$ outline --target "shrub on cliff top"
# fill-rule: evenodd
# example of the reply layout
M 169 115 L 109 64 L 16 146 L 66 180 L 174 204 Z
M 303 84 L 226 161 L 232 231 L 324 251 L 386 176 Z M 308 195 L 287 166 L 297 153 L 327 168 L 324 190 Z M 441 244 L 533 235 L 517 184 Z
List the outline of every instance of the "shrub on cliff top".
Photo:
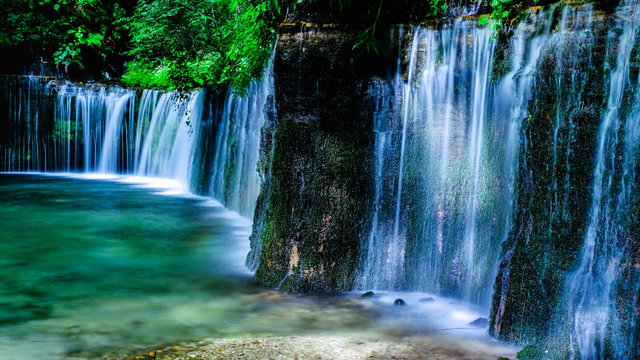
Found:
M 128 74 L 122 79 L 130 86 L 138 85 L 180 90 L 202 86 L 214 86 L 231 83 L 240 91 L 253 79 L 261 76 L 263 67 L 268 59 L 273 37 L 266 20 L 267 4 L 241 0 L 140 0 L 127 26 L 131 33 L 131 50 L 126 53 L 134 59 L 128 66 Z M 157 78 L 159 72 L 162 76 Z
M 100 70 L 106 70 L 114 74 L 120 71 L 122 60 L 120 55 L 128 34 L 120 22 L 130 8 L 113 1 L 105 0 L 0 0 L 2 11 L 0 15 L 0 48 L 5 51 L 3 58 L 3 71 L 15 71 L 21 66 L 28 66 L 42 57 L 52 60 L 63 71 L 75 71 L 94 72 L 93 77 L 101 77 Z

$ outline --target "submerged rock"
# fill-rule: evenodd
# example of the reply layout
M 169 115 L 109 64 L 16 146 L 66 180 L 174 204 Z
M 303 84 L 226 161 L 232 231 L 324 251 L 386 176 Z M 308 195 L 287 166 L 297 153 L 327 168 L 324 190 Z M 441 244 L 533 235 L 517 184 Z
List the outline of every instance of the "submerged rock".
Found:
M 404 300 L 399 298 L 394 301 L 394 305 L 399 306 L 406 306 L 406 302 Z
M 419 302 L 426 303 L 431 303 L 436 301 L 431 297 L 428 298 L 422 298 L 418 300 Z
M 361 296 L 362 297 L 371 297 L 375 295 L 374 292 L 370 291 L 368 291 Z
M 31 289 L 21 289 L 23 293 L 3 295 L 2 303 L 0 301 L 0 326 L 13 325 L 35 320 L 43 320 L 51 317 L 52 311 L 51 305 L 41 303 L 37 298 L 26 296 L 29 291 L 33 291 L 34 294 L 39 294 Z
M 473 327 L 487 328 L 489 325 L 489 320 L 486 318 L 481 317 L 469 323 L 468 325 L 475 326 Z

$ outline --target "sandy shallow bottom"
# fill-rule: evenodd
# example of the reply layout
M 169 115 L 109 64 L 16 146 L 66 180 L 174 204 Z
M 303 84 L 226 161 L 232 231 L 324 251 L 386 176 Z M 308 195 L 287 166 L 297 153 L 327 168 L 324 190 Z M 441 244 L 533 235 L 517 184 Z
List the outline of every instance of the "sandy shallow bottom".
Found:
M 182 344 L 182 346 L 171 346 L 156 350 L 155 359 L 190 360 L 231 359 L 290 359 L 301 360 L 312 359 L 316 360 L 341 359 L 453 359 L 480 359 L 495 360 L 501 357 L 515 359 L 517 348 L 495 341 L 461 337 L 454 339 L 436 336 L 387 339 L 329 336 L 305 336 L 303 337 L 275 337 L 248 339 L 211 339 L 192 344 Z M 123 354 L 117 356 L 105 356 L 99 359 L 110 360 L 154 359 L 151 353 Z

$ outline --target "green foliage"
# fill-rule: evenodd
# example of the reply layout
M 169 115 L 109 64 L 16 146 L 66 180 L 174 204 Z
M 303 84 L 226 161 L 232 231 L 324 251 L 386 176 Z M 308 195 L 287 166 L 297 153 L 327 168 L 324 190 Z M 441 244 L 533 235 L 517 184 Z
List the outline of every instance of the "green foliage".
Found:
M 375 35 L 376 26 L 380 23 L 380 11 L 385 0 L 380 0 L 377 13 L 372 25 L 359 33 L 356 37 L 354 48 L 355 49 L 357 48 L 364 49 L 368 52 L 376 51 L 376 53 L 380 52 L 378 50 L 381 46 L 381 42 Z
M 127 71 L 122 80 L 129 86 L 153 87 L 170 90 L 185 90 L 196 87 L 207 86 L 217 87 L 232 84 L 239 94 L 254 79 L 262 76 L 263 69 L 269 57 L 279 23 L 291 12 L 322 14 L 356 31 L 354 49 L 381 54 L 388 48 L 386 30 L 390 24 L 421 22 L 428 18 L 446 16 L 451 0 L 377 0 L 372 2 L 363 0 L 332 0 L 326 1 L 302 0 L 138 0 L 137 5 L 110 0 L 0 0 L 4 10 L 0 17 L 0 47 L 12 55 L 5 61 L 16 70 L 20 64 L 29 64 L 44 56 L 66 71 L 73 69 L 79 74 L 93 71 L 93 78 L 102 77 L 99 72 L 107 69 L 116 76 L 122 73 L 122 64 L 126 62 Z M 496 29 L 510 16 L 511 0 L 491 0 L 494 10 L 490 18 L 483 18 L 480 22 Z
M 129 86 L 138 86 L 144 88 L 155 88 L 166 89 L 171 87 L 171 80 L 169 76 L 169 68 L 162 65 L 154 67 L 151 63 L 140 61 L 132 61 L 127 64 L 127 71 L 122 78 L 122 81 Z
M 492 10 L 490 16 L 481 18 L 478 23 L 480 25 L 486 25 L 493 30 L 494 38 L 497 36 L 499 30 L 507 20 L 512 19 L 518 15 L 518 13 L 522 13 L 523 6 L 522 1 L 514 3 L 514 0 L 491 0 L 490 3 Z M 534 4 L 540 0 L 533 0 Z
M 540 348 L 536 346 L 532 345 L 529 345 L 524 347 L 521 351 L 517 353 L 517 359 L 539 360 L 544 358 L 544 351 Z
M 133 16 L 129 18 L 127 26 L 131 33 L 131 50 L 126 54 L 135 58 L 128 66 L 128 73 L 122 80 L 128 85 L 153 86 L 170 90 L 182 90 L 202 86 L 217 86 L 223 84 L 232 83 L 238 91 L 242 91 L 252 79 L 261 76 L 264 65 L 268 59 L 275 32 L 265 20 L 267 9 L 266 3 L 253 4 L 243 0 L 162 0 L 150 1 L 140 0 Z M 160 74 L 158 80 L 152 79 Z
M 444 4 L 445 0 L 433 0 L 442 10 L 438 10 L 432 3 L 415 0 L 382 0 L 371 3 L 363 0 L 333 0 L 326 2 L 308 0 L 139 0 L 133 16 L 127 19 L 127 27 L 131 34 L 131 50 L 126 53 L 134 59 L 128 65 L 128 71 L 122 80 L 130 86 L 156 87 L 171 90 L 182 90 L 202 86 L 223 86 L 231 83 L 239 94 L 253 79 L 261 77 L 264 66 L 268 60 L 278 25 L 291 11 L 299 10 L 329 14 L 345 24 L 354 25 L 358 30 L 353 48 L 378 53 L 385 48 L 386 28 L 389 24 L 397 22 L 423 20 L 428 16 L 442 13 L 447 7 L 438 5 L 438 1 Z
M 107 62 L 107 58 L 118 56 L 123 37 L 123 28 L 119 21 L 125 16 L 126 12 L 118 3 L 106 0 L 17 0 L 13 1 L 1 0 L 3 12 L 0 16 L 0 47 L 11 51 L 14 61 L 22 61 L 26 58 L 50 53 L 56 65 L 66 68 L 74 64 L 81 68 L 88 63 Z

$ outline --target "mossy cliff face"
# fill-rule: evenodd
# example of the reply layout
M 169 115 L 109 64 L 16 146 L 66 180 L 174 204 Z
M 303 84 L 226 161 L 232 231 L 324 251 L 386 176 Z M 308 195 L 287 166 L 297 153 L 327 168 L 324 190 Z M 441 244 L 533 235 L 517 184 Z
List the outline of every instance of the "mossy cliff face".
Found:
M 370 85 L 369 65 L 365 56 L 358 56 L 353 50 L 353 36 L 329 27 L 308 29 L 295 26 L 283 32 L 278 41 L 274 61 L 275 109 L 267 102 L 266 112 L 269 120 L 262 133 L 262 146 L 259 170 L 265 180 L 257 205 L 251 253 L 247 263 L 254 265 L 259 257 L 256 276 L 262 283 L 289 291 L 334 291 L 351 289 L 360 263 L 361 235 L 372 191 L 373 102 L 368 90 Z
M 637 234 L 638 224 L 637 160 L 630 154 L 636 154 L 638 141 L 636 126 L 627 122 L 636 121 L 637 114 L 631 114 L 637 91 L 636 49 L 631 54 L 630 81 L 622 84 L 623 100 L 618 107 L 611 93 L 616 87 L 615 72 L 629 63 L 620 61 L 628 54 L 625 48 L 629 39 L 617 25 L 615 17 L 595 12 L 589 31 L 559 31 L 558 26 L 541 54 L 534 88 L 528 107 L 531 117 L 523 122 L 518 163 L 517 202 L 513 209 L 512 229 L 503 247 L 502 258 L 495 284 L 489 333 L 501 339 L 523 344 L 536 344 L 544 347 L 553 359 L 588 358 L 597 355 L 579 354 L 585 347 L 576 338 L 586 333 L 590 319 L 579 318 L 588 325 L 575 323 L 591 299 L 579 300 L 595 287 L 579 279 L 594 276 L 594 282 L 602 283 L 602 298 L 610 299 L 611 307 L 607 308 L 606 331 L 589 335 L 598 353 L 606 358 L 633 358 L 639 354 L 629 346 L 638 332 L 636 325 L 638 297 Z M 582 268 L 587 251 L 585 241 L 590 238 L 595 239 L 595 256 L 587 272 Z M 606 133 L 601 132 L 607 117 L 615 118 Z M 605 159 L 602 172 L 595 171 L 599 157 Z M 598 271 L 590 276 L 591 268 L 609 268 L 610 274 Z M 616 279 L 612 288 L 606 287 L 608 275 Z
M 602 237 L 613 237 L 613 241 L 616 246 L 614 259 L 617 265 L 612 272 L 614 278 L 609 292 L 611 302 L 608 322 L 602 348 L 605 358 L 616 358 L 635 359 L 640 358 L 640 345 L 637 340 L 640 336 L 640 242 L 640 160 L 640 28 L 635 28 L 633 36 L 629 36 L 625 52 L 629 53 L 627 72 L 628 76 L 619 110 L 620 118 L 616 134 L 615 143 L 610 152 L 615 159 L 611 164 L 612 182 L 607 195 L 612 198 L 610 208 L 614 216 L 608 216 L 601 221 Z M 621 34 L 622 41 L 627 39 Z
M 494 289 L 490 333 L 501 339 L 522 343 L 543 341 L 547 338 L 549 325 L 558 305 L 567 274 L 576 268 L 588 224 L 593 185 L 593 173 L 599 125 L 605 108 L 604 59 L 607 48 L 607 23 L 601 20 L 590 33 L 555 34 L 539 59 L 539 70 L 528 107 L 531 117 L 524 121 L 521 133 L 521 143 L 518 161 L 517 196 L 510 234 L 503 246 L 502 257 Z

